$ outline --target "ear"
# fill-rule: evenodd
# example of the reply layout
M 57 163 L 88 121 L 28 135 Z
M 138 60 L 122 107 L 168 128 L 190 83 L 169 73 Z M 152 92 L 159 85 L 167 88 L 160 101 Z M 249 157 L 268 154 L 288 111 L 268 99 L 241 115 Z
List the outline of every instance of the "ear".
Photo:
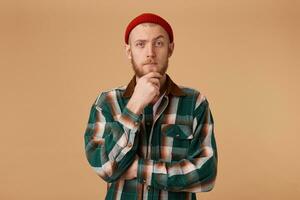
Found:
M 132 59 L 131 52 L 131 46 L 129 44 L 125 44 L 125 52 L 128 59 L 131 60 Z
M 169 52 L 168 50 L 168 57 L 171 57 L 172 53 L 173 55 L 174 47 L 174 42 L 170 43 L 169 42 L 168 48 Z

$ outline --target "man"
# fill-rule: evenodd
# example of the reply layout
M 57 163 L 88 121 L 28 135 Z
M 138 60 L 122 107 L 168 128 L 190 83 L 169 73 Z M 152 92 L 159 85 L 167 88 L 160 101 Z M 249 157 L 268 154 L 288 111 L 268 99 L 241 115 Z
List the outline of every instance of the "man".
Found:
M 131 61 L 135 75 L 128 85 L 103 92 L 98 96 L 91 108 L 88 124 L 85 134 L 85 148 L 88 161 L 97 174 L 108 183 L 108 188 L 106 199 L 126 199 L 163 200 L 196 199 L 195 193 L 209 191 L 213 188 L 217 172 L 217 150 L 214 133 L 213 119 L 206 96 L 194 89 L 176 85 L 166 73 L 168 66 L 168 60 L 174 49 L 173 32 L 169 23 L 159 16 L 151 13 L 144 13 L 132 20 L 127 27 L 125 34 L 125 49 L 128 57 Z

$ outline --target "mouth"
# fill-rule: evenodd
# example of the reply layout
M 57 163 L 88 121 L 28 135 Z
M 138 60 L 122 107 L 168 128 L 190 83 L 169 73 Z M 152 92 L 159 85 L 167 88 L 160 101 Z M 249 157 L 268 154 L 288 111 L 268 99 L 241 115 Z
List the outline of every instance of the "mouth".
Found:
M 147 63 L 144 65 L 157 65 L 157 63 Z

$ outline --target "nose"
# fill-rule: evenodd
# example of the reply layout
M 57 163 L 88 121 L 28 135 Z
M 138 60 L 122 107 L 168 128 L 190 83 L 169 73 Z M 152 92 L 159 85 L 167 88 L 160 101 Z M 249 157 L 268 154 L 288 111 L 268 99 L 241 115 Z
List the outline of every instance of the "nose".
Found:
M 155 51 L 155 47 L 151 44 L 149 44 L 147 50 L 147 55 L 148 59 L 150 57 L 155 57 L 156 56 Z

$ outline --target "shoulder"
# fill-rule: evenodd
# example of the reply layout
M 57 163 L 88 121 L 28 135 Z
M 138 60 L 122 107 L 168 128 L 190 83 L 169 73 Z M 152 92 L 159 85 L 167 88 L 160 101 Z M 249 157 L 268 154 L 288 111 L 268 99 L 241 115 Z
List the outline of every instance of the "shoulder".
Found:
M 192 99 L 193 100 L 193 104 L 194 102 L 195 104 L 196 109 L 201 103 L 206 102 L 207 102 L 207 99 L 205 94 L 199 90 L 195 88 L 183 86 L 181 85 L 179 85 L 179 88 L 186 94 L 186 98 Z
M 121 86 L 120 86 L 106 90 L 100 91 L 98 94 L 94 103 L 95 105 L 99 105 L 103 103 L 105 101 L 113 101 L 118 99 L 124 93 L 127 86 L 128 85 L 123 85 Z

